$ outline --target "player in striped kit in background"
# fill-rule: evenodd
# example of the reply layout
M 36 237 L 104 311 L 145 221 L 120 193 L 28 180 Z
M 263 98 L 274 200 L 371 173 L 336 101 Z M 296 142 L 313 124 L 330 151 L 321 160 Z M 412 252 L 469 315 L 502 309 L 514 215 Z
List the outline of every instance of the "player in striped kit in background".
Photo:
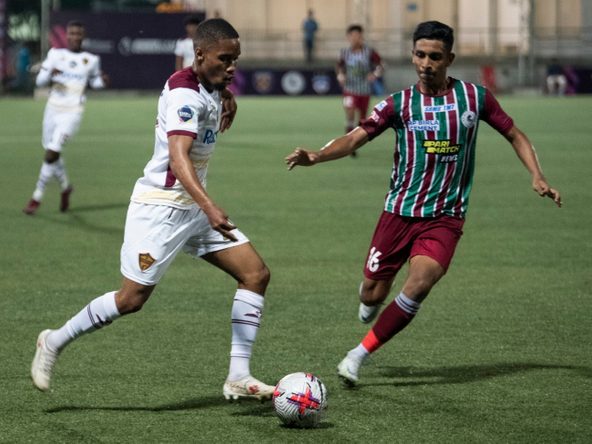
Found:
M 337 79 L 343 91 L 343 105 L 346 119 L 345 132 L 349 133 L 360 122 L 367 117 L 370 98 L 372 91 L 372 83 L 382 76 L 383 68 L 380 56 L 375 50 L 364 43 L 364 32 L 361 25 L 350 25 L 346 33 L 350 46 L 341 50 L 340 59 L 336 67 L 336 73 Z M 357 153 L 353 152 L 352 157 Z
M 490 92 L 481 86 L 448 77 L 447 68 L 453 63 L 453 29 L 439 22 L 432 21 L 419 24 L 413 35 L 412 60 L 419 78 L 416 85 L 395 93 L 376 105 L 370 117 L 349 133 L 330 142 L 318 152 L 298 148 L 285 159 L 290 170 L 297 165 L 309 166 L 347 156 L 389 128 L 395 130 L 396 142 L 390 188 L 367 255 L 363 281 L 360 286 L 359 320 L 368 324 L 378 315 L 381 305 L 388 295 L 398 271 L 409 260 L 408 275 L 399 294 L 382 312 L 375 324 L 358 346 L 350 351 L 338 366 L 338 374 L 349 386 L 357 383 L 360 368 L 367 357 L 409 324 L 432 288 L 446 273 L 461 235 L 472 185 L 475 162 L 475 149 L 479 120 L 484 120 L 508 140 L 531 176 L 533 189 L 541 196 L 548 196 L 560 207 L 562 200 L 558 191 L 550 187 L 542 172 L 534 149 L 526 135 L 518 129 Z
M 62 152 L 63 146 L 78 130 L 83 116 L 86 99 L 85 92 L 87 85 L 94 89 L 103 89 L 109 80 L 101 71 L 100 60 L 98 56 L 82 50 L 82 43 L 85 36 L 85 27 L 80 21 L 70 21 L 66 27 L 67 48 L 54 48 L 50 49 L 36 79 L 36 85 L 40 87 L 50 85 L 51 89 L 44 114 L 43 123 L 42 144 L 45 150 L 44 161 L 40 170 L 39 177 L 31 199 L 23 210 L 25 214 L 34 215 L 41 203 L 47 184 L 54 178 L 59 182 L 61 189 L 60 212 L 68 211 L 70 195 L 73 190 L 68 178 L 63 160 Z

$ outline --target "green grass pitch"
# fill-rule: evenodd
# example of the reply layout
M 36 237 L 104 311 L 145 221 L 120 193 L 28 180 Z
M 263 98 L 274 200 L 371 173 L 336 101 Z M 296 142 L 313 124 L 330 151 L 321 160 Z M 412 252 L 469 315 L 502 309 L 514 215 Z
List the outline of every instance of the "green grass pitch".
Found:
M 1 230 L 0 239 L 0 442 L 91 443 L 140 442 L 337 442 L 341 443 L 592 442 L 592 193 L 591 98 L 500 98 L 501 103 L 533 141 L 550 182 L 562 191 L 565 204 L 562 210 L 531 192 L 529 176 L 503 138 L 482 123 L 474 190 L 463 237 L 449 273 L 433 291 L 412 325 L 372 357 L 358 390 L 342 389 L 335 374 L 336 363 L 368 330 L 357 321 L 357 291 L 366 250 L 386 192 L 391 165 L 393 136 L 387 133 L 361 150 L 359 157 L 287 172 L 282 159 L 296 146 L 319 147 L 342 132 L 341 99 L 239 99 L 239 114 L 231 131 L 221 136 L 209 170 L 208 191 L 250 238 L 273 272 L 263 321 L 252 361 L 253 374 L 270 383 L 293 371 L 311 371 L 323 380 L 329 391 L 328 417 L 320 429 L 301 431 L 280 427 L 269 403 L 225 403 L 220 392 L 227 372 L 233 280 L 205 263 L 180 255 L 144 309 L 72 344 L 59 359 L 51 393 L 36 392 L 28 377 L 38 331 L 60 325 L 93 298 L 119 286 L 119 253 L 128 199 L 133 185 L 151 154 L 157 96 L 120 98 L 107 94 L 90 98 L 81 131 L 66 148 L 65 160 L 75 189 L 70 213 L 58 212 L 58 185 L 51 186 L 37 216 L 27 217 L 20 212 L 32 193 L 41 162 L 40 133 L 44 102 L 27 99 L 0 99 Z M 404 269 L 394 286 L 397 291 L 405 274 Z

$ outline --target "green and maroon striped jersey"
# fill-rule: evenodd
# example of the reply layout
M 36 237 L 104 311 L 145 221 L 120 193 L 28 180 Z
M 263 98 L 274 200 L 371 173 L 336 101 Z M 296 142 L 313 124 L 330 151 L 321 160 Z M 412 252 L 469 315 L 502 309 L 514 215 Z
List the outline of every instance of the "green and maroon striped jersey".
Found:
M 360 124 L 371 140 L 389 128 L 393 128 L 396 133 L 396 141 L 390 187 L 385 200 L 385 211 L 409 217 L 436 217 L 443 214 L 463 218 L 466 213 L 473 180 L 475 161 L 475 149 L 479 120 L 484 120 L 503 135 L 513 127 L 513 121 L 503 110 L 493 95 L 484 87 L 451 78 L 449 90 L 438 96 L 430 96 L 421 93 L 417 85 L 395 93 L 376 105 L 370 117 Z

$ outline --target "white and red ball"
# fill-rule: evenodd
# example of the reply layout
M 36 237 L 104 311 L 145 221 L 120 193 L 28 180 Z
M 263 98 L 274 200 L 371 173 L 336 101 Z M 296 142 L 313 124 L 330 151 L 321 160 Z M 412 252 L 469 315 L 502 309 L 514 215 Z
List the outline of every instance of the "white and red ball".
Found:
M 278 383 L 275 388 L 273 396 L 273 404 L 277 415 L 286 426 L 308 428 L 317 426 L 323 418 L 327 404 L 327 391 L 325 386 L 320 379 L 310 373 L 299 372 L 290 374 L 282 378 Z

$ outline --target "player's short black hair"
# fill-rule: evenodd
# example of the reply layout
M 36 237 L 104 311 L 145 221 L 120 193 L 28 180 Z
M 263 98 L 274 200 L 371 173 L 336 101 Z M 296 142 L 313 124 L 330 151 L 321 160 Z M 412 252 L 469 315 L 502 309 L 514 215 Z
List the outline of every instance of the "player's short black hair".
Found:
M 362 26 L 358 24 L 352 24 L 347 28 L 346 33 L 349 34 L 352 32 L 358 32 L 363 33 L 364 31 Z
M 214 18 L 203 21 L 199 24 L 196 31 L 196 35 L 194 43 L 198 45 L 206 43 L 213 43 L 220 40 L 231 39 L 235 39 L 239 38 L 239 34 L 231 24 L 225 20 L 220 18 Z
M 71 20 L 67 23 L 66 28 L 75 27 L 85 28 L 85 26 L 83 22 L 78 20 Z
M 426 21 L 418 24 L 413 34 L 413 44 L 415 44 L 417 40 L 421 39 L 438 40 L 442 41 L 448 51 L 452 51 L 454 40 L 454 33 L 451 27 L 438 21 Z
M 188 24 L 198 25 L 200 24 L 202 20 L 201 19 L 199 16 L 195 15 L 190 15 L 185 18 L 183 22 L 185 26 L 190 25 Z

